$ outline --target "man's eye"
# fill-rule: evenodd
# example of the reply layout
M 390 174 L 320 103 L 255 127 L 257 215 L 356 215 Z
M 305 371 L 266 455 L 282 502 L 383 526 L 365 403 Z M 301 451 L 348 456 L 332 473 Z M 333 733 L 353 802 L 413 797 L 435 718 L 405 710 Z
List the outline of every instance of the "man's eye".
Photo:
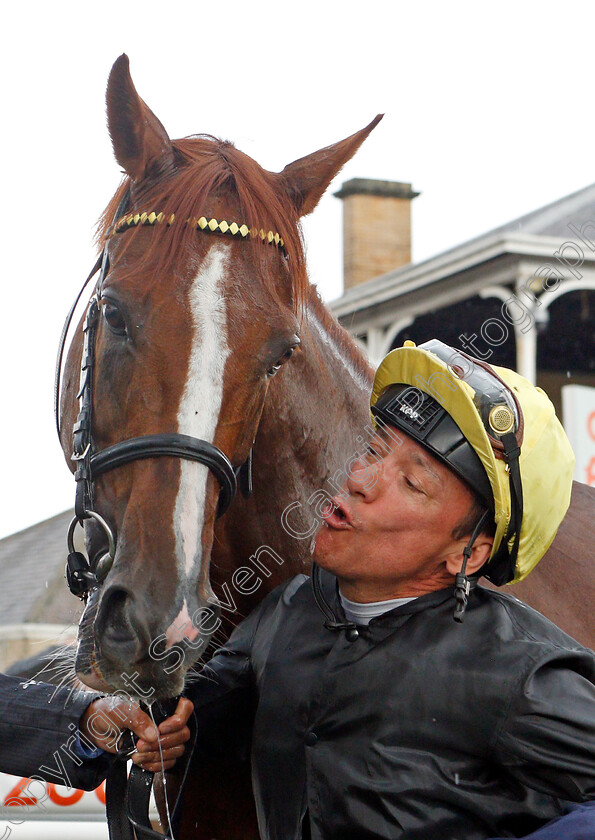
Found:
M 377 460 L 384 459 L 389 453 L 389 451 L 385 445 L 381 442 L 377 441 L 374 441 L 367 444 L 366 449 L 366 454 L 368 454 L 373 458 Z
M 406 476 L 404 476 L 405 481 L 407 486 L 412 490 L 419 493 L 423 491 Z
M 126 324 L 122 314 L 116 305 L 108 301 L 103 301 L 103 316 L 108 326 L 113 333 L 117 335 L 126 335 Z

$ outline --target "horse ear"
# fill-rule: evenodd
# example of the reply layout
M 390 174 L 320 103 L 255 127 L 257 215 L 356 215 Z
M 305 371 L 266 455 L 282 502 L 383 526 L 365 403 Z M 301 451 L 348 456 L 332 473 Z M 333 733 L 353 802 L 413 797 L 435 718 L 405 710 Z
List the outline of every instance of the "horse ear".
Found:
M 280 174 L 286 190 L 293 202 L 300 216 L 306 215 L 313 211 L 332 180 L 344 165 L 355 153 L 363 142 L 384 116 L 380 114 L 366 127 L 347 138 L 341 141 L 288 164 Z
M 162 124 L 139 96 L 132 81 L 129 69 L 129 60 L 126 54 L 122 54 L 116 61 L 111 69 L 106 92 L 108 127 L 116 159 L 133 181 L 139 181 L 149 174 L 161 174 L 174 166 L 174 153 L 170 139 Z

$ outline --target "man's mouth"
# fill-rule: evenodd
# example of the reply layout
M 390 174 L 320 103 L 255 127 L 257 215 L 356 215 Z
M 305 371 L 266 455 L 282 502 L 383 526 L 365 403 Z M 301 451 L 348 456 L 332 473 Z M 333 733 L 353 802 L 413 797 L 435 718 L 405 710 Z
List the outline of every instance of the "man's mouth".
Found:
M 345 530 L 353 527 L 350 511 L 348 509 L 339 498 L 334 498 L 323 511 L 322 515 L 326 525 L 332 529 L 339 530 Z

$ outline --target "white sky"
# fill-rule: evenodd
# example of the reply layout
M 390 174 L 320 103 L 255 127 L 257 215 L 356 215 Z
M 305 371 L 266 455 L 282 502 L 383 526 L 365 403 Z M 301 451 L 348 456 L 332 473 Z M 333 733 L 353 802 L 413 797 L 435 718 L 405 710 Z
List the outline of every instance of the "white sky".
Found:
M 174 138 L 203 131 L 229 139 L 268 169 L 280 170 L 287 162 L 353 133 L 380 111 L 387 114 L 354 160 L 346 166 L 305 227 L 311 277 L 328 301 L 341 295 L 341 203 L 331 195 L 345 179 L 367 177 L 410 182 L 422 194 L 413 204 L 413 255 L 416 262 L 595 181 L 592 89 L 594 75 L 595 5 L 590 2 L 423 2 L 379 0 L 362 4 L 331 0 L 245 3 L 183 2 L 34 2 L 4 7 L 0 56 L 2 85 L 2 276 L 1 343 L 2 373 L 0 538 L 72 506 L 75 485 L 63 460 L 53 427 L 52 401 L 55 352 L 65 313 L 95 260 L 91 239 L 96 220 L 119 181 L 119 169 L 113 158 L 105 124 L 103 92 L 111 65 L 120 53 L 128 52 L 135 86 Z

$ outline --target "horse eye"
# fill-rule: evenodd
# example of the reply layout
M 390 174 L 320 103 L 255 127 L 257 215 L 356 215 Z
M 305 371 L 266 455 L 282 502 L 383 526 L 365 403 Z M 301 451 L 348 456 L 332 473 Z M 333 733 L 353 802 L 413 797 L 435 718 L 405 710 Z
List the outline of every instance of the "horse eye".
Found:
M 126 335 L 126 323 L 118 307 L 109 301 L 103 301 L 103 315 L 107 324 L 112 332 L 118 335 Z
M 275 374 L 282 366 L 286 362 L 290 359 L 293 353 L 298 345 L 297 344 L 288 348 L 279 359 L 275 365 L 271 366 L 267 371 L 267 375 L 269 378 L 275 375 Z
M 282 366 L 280 362 L 278 364 L 271 366 L 267 371 L 267 377 L 271 378 L 280 368 Z

